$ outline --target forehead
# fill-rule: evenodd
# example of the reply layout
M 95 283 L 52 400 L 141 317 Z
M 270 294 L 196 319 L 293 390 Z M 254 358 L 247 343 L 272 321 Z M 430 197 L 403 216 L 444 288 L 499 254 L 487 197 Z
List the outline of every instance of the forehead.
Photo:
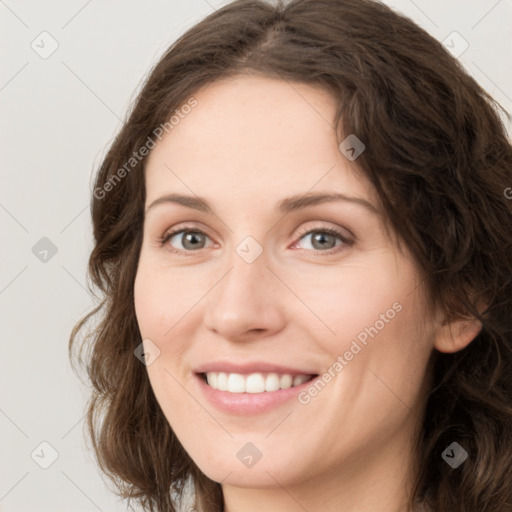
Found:
M 186 114 L 151 152 L 146 168 L 147 201 L 152 201 L 160 192 L 180 190 L 206 196 L 225 189 L 234 190 L 263 199 L 267 197 L 305 193 L 318 186 L 323 190 L 333 188 L 342 193 L 351 192 L 368 197 L 372 192 L 369 185 L 356 170 L 355 164 L 347 160 L 338 149 L 339 140 L 334 130 L 335 117 L 338 106 L 334 97 L 321 87 L 253 75 L 243 75 L 221 79 L 208 85 L 194 94 L 197 105 Z

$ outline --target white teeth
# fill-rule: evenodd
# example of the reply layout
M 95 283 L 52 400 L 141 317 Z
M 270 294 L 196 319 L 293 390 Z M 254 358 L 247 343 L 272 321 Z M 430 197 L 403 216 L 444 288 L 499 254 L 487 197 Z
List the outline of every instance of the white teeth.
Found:
M 245 380 L 245 391 L 248 393 L 261 393 L 265 391 L 265 380 L 262 374 L 256 373 L 248 376 Z
M 229 374 L 227 384 L 227 391 L 235 393 L 244 393 L 246 390 L 245 379 L 242 375 L 233 373 Z
M 293 379 L 291 375 L 285 374 L 280 377 L 280 385 L 281 389 L 287 389 L 293 386 Z
M 305 375 L 298 375 L 294 377 L 293 382 L 293 386 L 297 386 L 307 381 L 308 379 L 309 378 Z
M 280 389 L 280 382 L 279 375 L 276 373 L 270 373 L 272 374 L 268 374 L 265 380 L 265 391 L 268 392 L 275 391 L 279 389 Z
M 213 372 L 211 372 L 207 374 L 207 379 L 208 385 L 209 385 L 214 388 L 217 388 L 218 374 Z
M 226 391 L 233 393 L 259 393 L 276 391 L 280 389 L 287 389 L 293 386 L 297 386 L 309 380 L 310 376 L 305 374 L 293 376 L 289 374 L 285 374 L 269 373 L 270 374 L 255 373 L 244 375 L 235 373 L 215 372 L 209 372 L 205 374 L 209 386 L 217 390 Z
M 216 389 L 224 391 L 227 391 L 228 387 L 227 382 L 228 384 L 228 377 L 227 373 L 221 372 L 219 372 L 217 376 Z M 208 372 L 211 373 L 216 373 L 214 372 Z M 208 375 L 207 373 L 207 377 L 208 379 Z

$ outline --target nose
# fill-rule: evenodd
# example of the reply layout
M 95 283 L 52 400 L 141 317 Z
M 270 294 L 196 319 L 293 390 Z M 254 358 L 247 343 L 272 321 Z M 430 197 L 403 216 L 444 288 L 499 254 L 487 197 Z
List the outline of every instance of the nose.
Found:
M 263 253 L 252 263 L 246 262 L 235 252 L 230 260 L 229 269 L 206 297 L 207 301 L 204 321 L 207 328 L 211 331 L 226 339 L 233 341 L 247 341 L 270 336 L 282 330 L 285 323 L 284 300 L 286 300 L 282 285 L 271 270 L 267 266 L 267 262 Z

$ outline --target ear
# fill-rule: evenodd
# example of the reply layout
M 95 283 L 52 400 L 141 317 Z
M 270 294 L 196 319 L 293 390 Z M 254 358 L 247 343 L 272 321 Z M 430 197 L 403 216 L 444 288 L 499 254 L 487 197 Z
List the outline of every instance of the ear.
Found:
M 482 325 L 480 321 L 473 317 L 472 318 L 458 319 L 447 322 L 443 322 L 438 328 L 435 334 L 434 346 L 438 351 L 446 353 L 453 353 L 461 350 L 468 346 L 479 333 L 482 329 Z

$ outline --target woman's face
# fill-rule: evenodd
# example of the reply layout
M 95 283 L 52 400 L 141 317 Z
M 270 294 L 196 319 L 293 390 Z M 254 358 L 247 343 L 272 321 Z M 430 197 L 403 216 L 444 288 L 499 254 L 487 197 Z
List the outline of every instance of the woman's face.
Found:
M 333 126 L 337 104 L 323 89 L 255 76 L 242 76 L 213 83 L 195 95 L 198 104 L 152 150 L 146 169 L 147 200 L 143 242 L 135 285 L 136 313 L 146 352 L 153 354 L 147 369 L 156 398 L 178 439 L 202 471 L 213 480 L 242 487 L 284 486 L 333 474 L 350 476 L 354 470 L 407 454 L 414 427 L 424 403 L 426 366 L 434 341 L 434 326 L 428 317 L 421 279 L 409 255 L 399 251 L 385 225 L 372 187 L 339 148 Z

